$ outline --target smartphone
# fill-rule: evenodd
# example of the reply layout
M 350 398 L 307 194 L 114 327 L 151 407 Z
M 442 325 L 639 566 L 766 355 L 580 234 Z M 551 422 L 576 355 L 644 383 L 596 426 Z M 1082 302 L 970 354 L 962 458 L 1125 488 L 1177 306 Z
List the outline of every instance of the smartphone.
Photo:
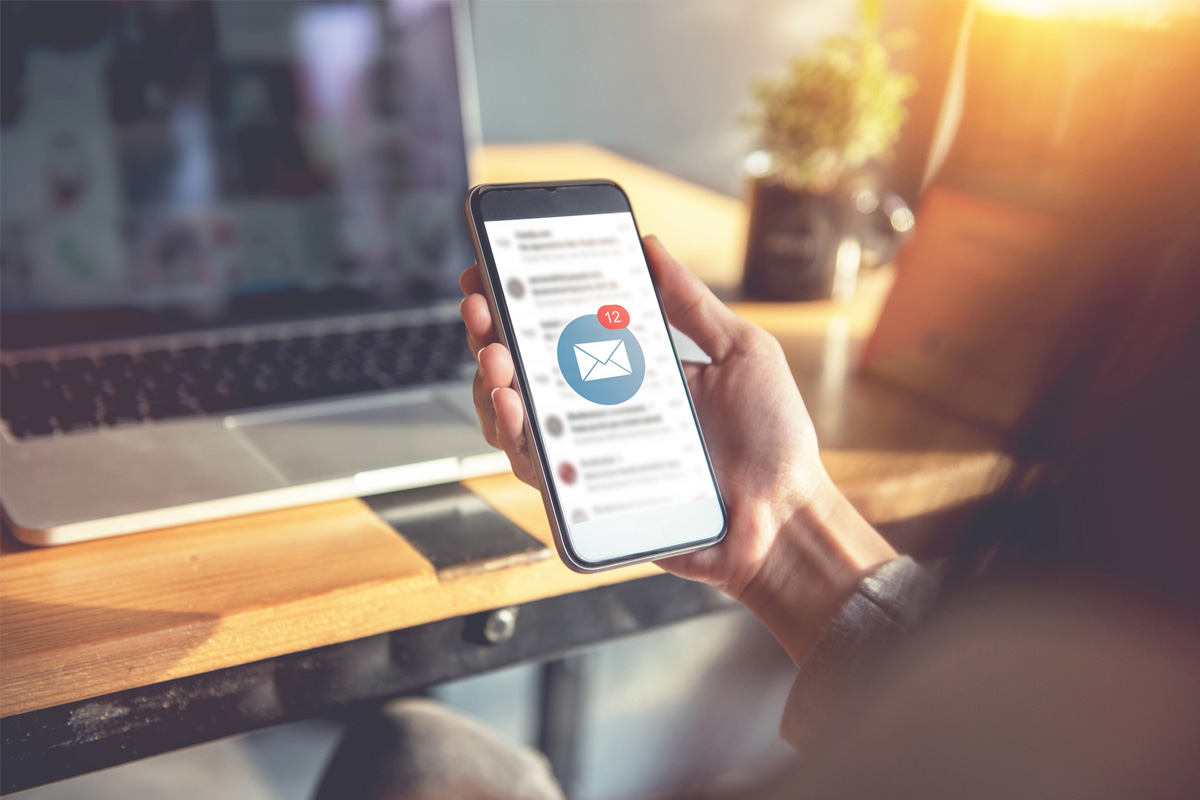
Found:
M 568 567 L 578 572 L 593 572 L 702 549 L 722 541 L 727 525 L 726 511 L 628 197 L 614 181 L 592 181 L 481 185 L 470 191 L 466 205 L 478 262 L 499 339 L 510 350 L 515 366 L 515 386 L 524 400 L 527 438 L 559 555 Z

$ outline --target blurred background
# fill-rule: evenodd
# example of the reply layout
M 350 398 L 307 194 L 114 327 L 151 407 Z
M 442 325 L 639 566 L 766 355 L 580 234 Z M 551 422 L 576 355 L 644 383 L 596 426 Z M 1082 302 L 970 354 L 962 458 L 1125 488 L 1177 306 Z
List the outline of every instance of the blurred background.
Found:
M 895 196 L 885 234 L 903 234 L 913 226 L 898 210 L 919 208 L 931 186 L 1038 215 L 1084 211 L 1106 219 L 1153 196 L 1162 181 L 1200 193 L 1195 177 L 1200 155 L 1195 4 L 1176 0 L 895 0 L 876 8 L 880 35 L 902 34 L 890 52 L 891 69 L 910 78 L 886 156 L 866 160 L 875 196 Z M 752 180 L 767 174 L 747 158 L 763 147 L 759 85 L 786 75 L 792 62 L 817 56 L 830 37 L 852 35 L 863 25 L 863 6 L 856 0 L 712 0 L 623 2 L 506 0 L 470 3 L 479 131 L 485 144 L 582 141 L 603 147 L 732 197 L 748 197 Z M 581 652 L 567 662 L 582 678 L 583 728 L 571 798 L 595 800 L 656 796 L 702 775 L 734 786 L 790 753 L 778 738 L 779 715 L 796 668 L 753 618 L 739 610 Z M 299 798 L 308 796 L 342 729 L 335 719 L 300 722 L 163 756 L 15 795 L 28 798 L 189 797 Z M 432 694 L 526 743 L 536 744 L 539 666 L 532 665 L 437 688 Z M 1017 433 L 1057 362 L 1043 347 L 1030 356 L 1042 366 L 1012 406 L 959 409 Z M 1082 341 L 1095 334 L 1098 319 L 1054 329 Z M 759 294 L 794 300 L 789 288 L 767 280 Z M 1079 288 L 1069 283 L 1038 288 L 1049 296 Z M 885 375 L 890 369 L 885 351 L 877 366 Z M 720 728 L 720 738 L 694 735 Z
M 822 2 L 778 0 L 744 3 L 709 0 L 690 2 L 581 2 L 549 3 L 536 0 L 472 3 L 472 11 L 483 139 L 488 142 L 589 141 L 730 195 L 740 196 L 741 159 L 756 147 L 755 132 L 746 119 L 753 106 L 752 83 L 780 74 L 790 59 L 814 52 L 828 35 L 849 32 L 858 24 L 858 3 L 853 0 Z

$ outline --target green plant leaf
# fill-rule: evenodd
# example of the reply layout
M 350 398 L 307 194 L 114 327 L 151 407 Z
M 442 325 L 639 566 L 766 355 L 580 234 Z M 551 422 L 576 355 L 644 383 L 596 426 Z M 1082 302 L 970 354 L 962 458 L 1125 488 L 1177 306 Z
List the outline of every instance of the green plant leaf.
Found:
M 845 167 L 859 167 L 870 161 L 890 159 L 895 141 L 907 116 L 904 101 L 917 90 L 914 77 L 891 70 L 889 52 L 879 32 L 883 5 L 877 0 L 866 0 L 862 6 L 862 24 L 857 34 L 828 37 L 813 57 L 794 59 L 781 79 L 759 83 L 754 89 L 758 109 L 749 118 L 759 129 L 762 147 L 772 153 L 777 177 L 795 188 L 819 190 L 831 187 Z M 913 37 L 889 34 L 888 38 L 911 44 Z

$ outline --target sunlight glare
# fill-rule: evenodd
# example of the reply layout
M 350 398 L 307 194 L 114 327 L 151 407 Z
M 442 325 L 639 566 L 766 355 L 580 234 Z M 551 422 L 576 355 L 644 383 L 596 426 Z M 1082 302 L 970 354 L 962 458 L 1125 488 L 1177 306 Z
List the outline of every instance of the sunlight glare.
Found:
M 987 12 L 1030 19 L 1073 18 L 1116 21 L 1133 24 L 1160 24 L 1184 13 L 1196 13 L 1200 6 L 1198 0 L 979 0 L 981 9 Z

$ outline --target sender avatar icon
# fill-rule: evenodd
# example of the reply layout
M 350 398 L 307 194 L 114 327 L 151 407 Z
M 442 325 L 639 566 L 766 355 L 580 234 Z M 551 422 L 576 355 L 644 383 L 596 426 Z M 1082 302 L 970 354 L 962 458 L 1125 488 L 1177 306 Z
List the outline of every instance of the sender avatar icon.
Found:
M 645 358 L 636 338 L 628 328 L 614 329 L 603 326 L 595 313 L 576 318 L 564 328 L 558 340 L 557 355 L 560 371 L 570 387 L 583 398 L 600 405 L 614 405 L 630 399 L 641 387 L 645 373 Z

